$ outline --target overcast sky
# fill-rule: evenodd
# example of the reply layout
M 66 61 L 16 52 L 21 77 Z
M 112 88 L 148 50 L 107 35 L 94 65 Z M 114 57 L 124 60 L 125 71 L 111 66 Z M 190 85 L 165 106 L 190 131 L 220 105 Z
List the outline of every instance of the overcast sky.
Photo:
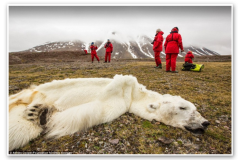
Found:
M 231 54 L 232 33 L 231 12 L 231 6 L 9 6 L 9 51 L 21 51 L 44 43 L 50 41 L 79 40 L 90 42 L 97 40 L 103 40 L 107 38 L 106 34 L 111 31 L 118 31 L 124 34 L 132 36 L 141 35 L 147 35 L 153 37 L 157 28 L 160 28 L 165 33 L 163 37 L 167 36 L 173 27 L 177 26 L 179 29 L 183 39 L 183 45 L 187 46 L 191 45 L 199 47 L 206 47 L 221 54 Z

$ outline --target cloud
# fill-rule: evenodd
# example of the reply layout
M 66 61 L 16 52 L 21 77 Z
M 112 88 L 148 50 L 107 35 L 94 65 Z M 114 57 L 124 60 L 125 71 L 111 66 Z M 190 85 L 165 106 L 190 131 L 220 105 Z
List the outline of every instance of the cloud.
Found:
M 109 32 L 116 31 L 120 33 L 125 34 L 124 38 L 129 37 L 135 37 L 138 35 L 146 35 L 153 37 L 157 28 L 161 28 L 165 32 L 164 37 L 168 35 L 170 31 L 173 27 L 178 26 L 183 39 L 183 45 L 194 45 L 203 46 L 216 51 L 222 54 L 231 54 L 231 6 L 134 6 L 77 6 L 63 6 L 59 7 L 49 6 L 36 6 L 32 7 L 22 6 L 10 6 L 9 13 L 9 51 L 15 51 L 24 50 L 49 41 L 78 40 L 82 40 L 88 42 L 99 40 L 103 40 L 107 38 Z

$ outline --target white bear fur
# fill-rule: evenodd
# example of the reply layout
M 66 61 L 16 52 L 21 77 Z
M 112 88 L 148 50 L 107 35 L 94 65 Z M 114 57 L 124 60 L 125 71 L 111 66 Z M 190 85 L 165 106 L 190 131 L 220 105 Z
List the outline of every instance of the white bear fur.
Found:
M 156 120 L 172 126 L 181 128 L 185 130 L 184 126 L 189 125 L 194 127 L 194 125 L 199 126 L 206 120 L 196 111 L 196 107 L 190 102 L 185 100 L 178 96 L 162 95 L 153 91 L 147 90 L 145 86 L 139 84 L 136 78 L 132 76 L 115 75 L 113 79 L 107 78 L 83 78 L 59 80 L 55 80 L 51 82 L 29 88 L 9 97 L 9 151 L 16 149 L 25 145 L 31 140 L 37 137 L 42 132 L 46 132 L 46 138 L 58 138 L 62 136 L 72 134 L 76 132 L 84 130 L 95 125 L 112 121 L 127 112 L 133 113 L 141 117 L 150 121 L 154 119 Z M 37 115 L 32 116 L 28 116 L 32 108 L 37 105 L 41 108 L 37 109 L 45 108 L 52 109 L 47 118 L 48 122 L 43 126 L 39 124 Z M 32 117 L 35 117 L 34 121 L 31 121 Z M 179 108 L 179 107 L 185 108 L 183 110 Z

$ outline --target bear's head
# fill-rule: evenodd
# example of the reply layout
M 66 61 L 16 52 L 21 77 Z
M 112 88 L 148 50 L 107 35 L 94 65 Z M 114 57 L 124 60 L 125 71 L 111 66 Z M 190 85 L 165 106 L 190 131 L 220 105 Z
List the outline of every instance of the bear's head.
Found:
M 168 95 L 163 95 L 160 101 L 154 103 L 150 103 L 148 106 L 148 111 L 154 113 L 157 117 L 156 121 L 157 120 L 164 123 L 164 124 L 169 125 L 183 129 L 191 132 L 195 134 L 203 134 L 205 130 L 208 126 L 210 123 L 204 118 L 201 115 L 196 109 L 196 107 L 190 102 L 186 100 L 185 100 L 179 96 L 173 96 L 166 94 Z

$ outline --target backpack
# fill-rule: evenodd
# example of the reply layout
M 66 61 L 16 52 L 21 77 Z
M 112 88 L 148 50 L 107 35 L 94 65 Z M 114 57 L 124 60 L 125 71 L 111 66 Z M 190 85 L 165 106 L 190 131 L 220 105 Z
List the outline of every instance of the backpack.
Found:
M 194 64 L 186 62 L 186 63 L 183 64 L 182 71 L 192 71 L 201 72 L 204 67 L 204 65 L 202 64 Z

